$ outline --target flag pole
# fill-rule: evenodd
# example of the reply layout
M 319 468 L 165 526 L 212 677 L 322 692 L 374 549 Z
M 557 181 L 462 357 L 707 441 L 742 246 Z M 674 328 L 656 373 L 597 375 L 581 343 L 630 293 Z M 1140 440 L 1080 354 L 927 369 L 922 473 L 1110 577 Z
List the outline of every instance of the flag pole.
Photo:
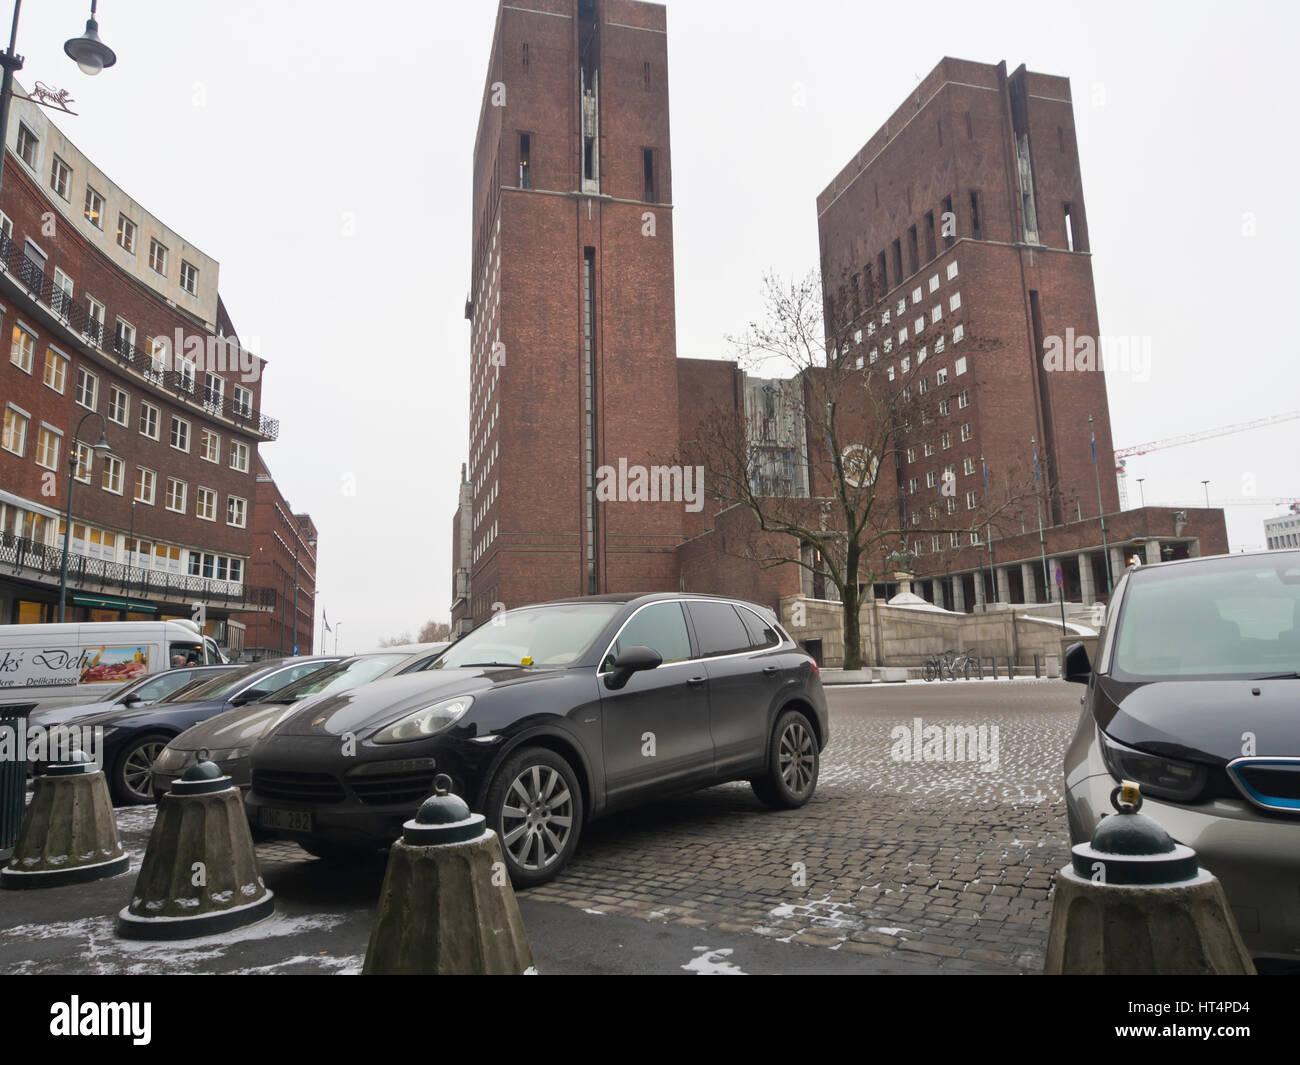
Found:
M 1092 457 L 1096 478 L 1099 511 L 1103 550 L 1107 579 L 1107 598 L 1111 595 L 1113 588 L 1113 578 L 1108 547 L 1106 528 L 1100 481 L 1099 468 L 1097 458 L 1093 415 L 1089 414 L 1089 420 Z
M 1041 496 L 1039 486 L 1039 458 L 1035 437 L 1031 436 L 1031 444 L 1033 448 L 1034 460 L 1035 491 L 1041 556 L 1044 580 L 1044 590 L 1050 601 L 1051 595 L 1051 584 L 1045 550 L 1045 539 L 1043 530 Z
M 984 494 L 986 509 L 986 538 L 989 562 L 989 570 L 991 586 L 992 600 L 995 605 L 999 602 L 998 589 L 993 563 L 993 554 L 991 532 L 991 521 L 987 509 L 989 505 L 989 496 L 988 473 L 984 457 L 982 453 L 980 458 L 984 484 Z

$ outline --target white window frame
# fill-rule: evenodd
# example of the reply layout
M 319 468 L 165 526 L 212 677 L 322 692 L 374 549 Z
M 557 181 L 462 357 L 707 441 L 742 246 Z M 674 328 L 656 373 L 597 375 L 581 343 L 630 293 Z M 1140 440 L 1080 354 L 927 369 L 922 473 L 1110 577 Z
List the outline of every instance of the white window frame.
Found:
M 157 474 L 154 470 L 138 465 L 133 486 L 133 499 L 145 505 L 154 506 L 156 498 Z M 148 498 L 142 498 L 139 494 L 142 482 L 142 475 L 148 475 Z
M 21 432 L 18 449 L 16 450 L 3 443 L 3 436 L 0 434 L 0 446 L 6 451 L 19 457 L 25 457 L 25 446 L 31 419 L 30 414 L 10 402 L 6 407 L 6 414 L 12 412 L 16 420 L 21 422 Z
M 41 422 L 38 427 L 34 460 L 38 467 L 57 472 L 62 451 L 63 431 L 45 422 Z M 42 460 L 42 432 L 54 439 L 54 455 L 51 465 Z
M 110 391 L 107 419 L 110 423 L 129 428 L 130 422 L 130 393 L 112 384 Z M 114 412 L 118 406 L 116 400 L 120 396 L 123 401 L 120 407 L 122 418 L 114 417 Z
M 213 489 L 199 485 L 196 492 L 196 516 L 201 520 L 215 522 L 218 502 L 218 493 Z M 209 504 L 206 514 L 204 506 L 206 500 Z
M 189 420 L 172 414 L 169 430 L 169 444 L 171 448 L 187 454 L 190 452 L 191 432 L 192 427 Z M 178 430 L 182 430 L 179 435 L 184 439 L 181 444 L 177 444 Z
M 139 433 L 149 439 L 156 441 L 160 439 L 161 408 L 147 401 L 142 399 L 140 406 L 141 423 L 138 423 Z M 152 412 L 152 433 L 145 430 L 142 424 L 148 412 Z
M 77 370 L 77 378 L 74 387 L 74 402 L 86 409 L 93 411 L 97 410 L 99 380 L 97 375 L 82 365 Z M 90 402 L 85 402 L 83 383 L 87 379 L 90 383 Z
M 155 237 L 150 237 L 149 258 L 149 268 L 162 277 L 167 277 L 167 271 L 169 248 Z
M 51 189 L 64 201 L 70 203 L 70 195 L 72 183 L 73 172 L 66 162 L 56 153 L 52 153 L 52 160 L 49 184 Z M 63 176 L 62 189 L 55 182 L 56 176 Z
M 60 395 L 66 394 L 67 377 L 70 364 L 69 358 L 56 347 L 48 344 L 44 364 L 42 378 L 44 385 Z M 51 355 L 61 364 L 61 371 L 58 378 L 59 383 L 57 387 L 49 381 L 48 376 Z
M 124 490 L 125 462 L 119 457 L 112 454 L 105 456 L 103 470 L 101 477 L 101 487 L 104 491 L 121 496 Z M 117 487 L 112 487 L 110 482 L 115 479 Z M 111 477 L 115 471 L 116 477 Z
M 188 484 L 183 479 L 169 476 L 167 480 L 167 487 L 165 495 L 165 510 L 185 514 L 188 492 Z M 179 505 L 173 505 L 175 494 L 173 490 L 174 486 L 179 486 Z
M 227 500 L 227 515 L 226 524 L 235 528 L 247 528 L 248 503 L 246 498 L 228 495 Z M 232 520 L 232 508 L 237 514 L 238 520 Z
M 205 428 L 201 430 L 199 458 L 214 464 L 219 464 L 221 459 L 221 438 L 219 434 L 209 429 Z M 209 440 L 214 441 L 210 454 L 208 453 L 207 444 Z

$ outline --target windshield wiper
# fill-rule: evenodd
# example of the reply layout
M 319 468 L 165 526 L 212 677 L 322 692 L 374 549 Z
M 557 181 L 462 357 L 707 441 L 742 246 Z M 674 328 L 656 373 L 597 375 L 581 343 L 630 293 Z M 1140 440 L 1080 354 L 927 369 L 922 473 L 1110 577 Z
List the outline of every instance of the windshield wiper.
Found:
M 461 668 L 482 667 L 526 668 L 519 663 L 515 662 L 502 662 L 488 661 L 486 662 L 476 662 L 462 663 Z
M 1289 671 L 1279 673 L 1264 675 L 1252 678 L 1254 680 L 1291 679 L 1300 677 L 1300 671 Z

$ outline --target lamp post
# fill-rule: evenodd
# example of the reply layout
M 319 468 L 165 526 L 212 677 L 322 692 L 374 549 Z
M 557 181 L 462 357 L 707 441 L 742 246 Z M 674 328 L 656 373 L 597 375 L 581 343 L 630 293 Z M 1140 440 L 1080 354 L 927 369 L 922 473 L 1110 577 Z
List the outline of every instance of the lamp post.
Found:
M 335 634 L 335 654 L 338 654 L 339 642 L 340 637 L 339 634 L 342 622 L 337 622 L 334 628 Z
M 1205 492 L 1206 505 L 1207 509 L 1211 506 L 1209 494 L 1208 490 L 1209 480 L 1202 480 L 1202 484 L 1204 488 Z
M 1136 478 L 1139 487 L 1140 499 L 1140 503 L 1143 509 L 1145 508 L 1143 483 L 1146 478 Z
M 78 466 L 81 428 L 88 418 L 97 418 L 101 426 L 101 436 L 99 441 L 92 446 L 92 450 L 105 454 L 112 452 L 106 438 L 106 424 L 102 415 L 96 412 L 89 412 L 81 417 L 74 434 L 68 457 L 69 471 L 61 565 L 59 608 L 59 623 L 65 622 L 69 548 L 72 531 L 72 495 Z
M 92 0 L 91 13 L 82 36 L 70 39 L 64 43 L 64 52 L 76 62 L 82 72 L 92 76 L 116 63 L 116 54 L 98 38 L 98 23 L 95 18 L 97 0 Z M 22 0 L 15 0 L 9 44 L 8 49 L 0 54 L 0 65 L 3 69 L 3 78 L 0 82 L 0 147 L 7 143 L 7 130 L 14 73 L 23 68 L 24 58 L 16 54 L 16 41 Z M 0 182 L 3 175 L 0 167 Z

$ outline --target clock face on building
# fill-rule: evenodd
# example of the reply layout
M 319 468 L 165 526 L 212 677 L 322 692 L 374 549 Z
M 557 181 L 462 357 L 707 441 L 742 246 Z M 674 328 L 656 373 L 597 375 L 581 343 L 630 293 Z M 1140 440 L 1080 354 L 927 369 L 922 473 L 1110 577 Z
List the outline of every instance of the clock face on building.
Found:
M 880 462 L 865 445 L 855 444 L 845 449 L 842 458 L 845 481 L 853 487 L 860 487 L 865 484 L 874 484 Z

